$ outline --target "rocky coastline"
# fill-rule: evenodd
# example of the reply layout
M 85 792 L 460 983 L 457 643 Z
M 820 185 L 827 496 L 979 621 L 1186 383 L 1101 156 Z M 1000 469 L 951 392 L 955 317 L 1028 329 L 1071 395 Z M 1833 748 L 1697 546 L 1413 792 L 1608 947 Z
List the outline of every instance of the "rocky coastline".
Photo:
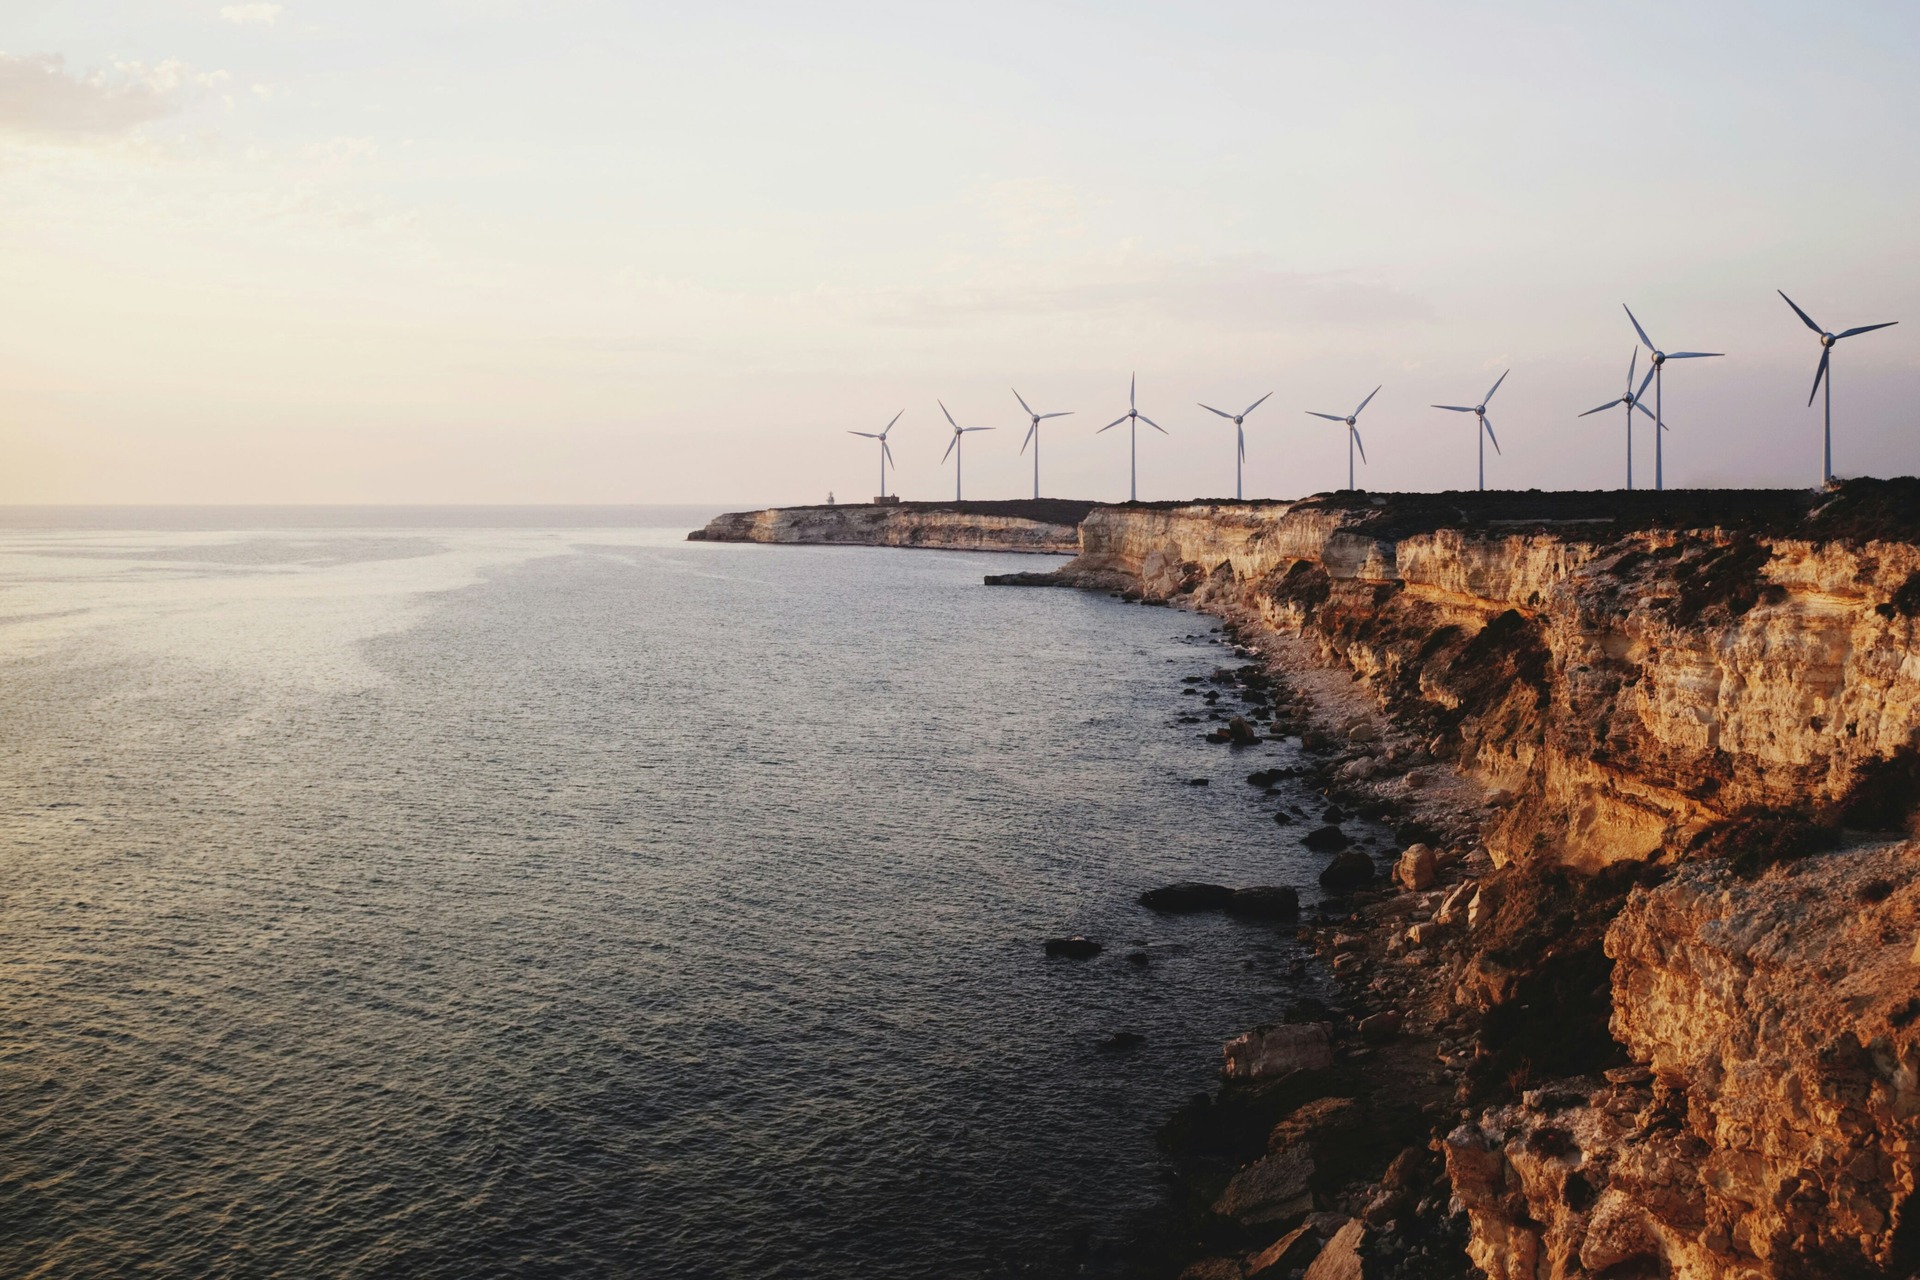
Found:
M 1095 504 L 1063 500 L 1015 500 L 994 502 L 899 502 L 783 508 L 723 514 L 687 536 L 690 541 L 750 542 L 795 545 L 853 545 L 1074 555 L 1079 549 L 1078 526 Z
M 1297 739 L 1303 780 L 1336 812 L 1386 824 L 1396 835 L 1391 856 L 1341 849 L 1337 820 L 1322 840 L 1324 901 L 1296 926 L 1334 976 L 1330 1000 L 1303 1000 L 1223 1047 L 1221 1085 L 1168 1120 L 1161 1139 L 1177 1178 L 1171 1239 L 1143 1254 L 1143 1272 L 1199 1280 L 1257 1277 L 1723 1277 L 1908 1276 L 1920 1271 L 1920 852 L 1910 826 L 1920 794 L 1920 481 L 1849 481 L 1819 493 L 1325 495 L 1295 503 L 1093 508 L 1079 524 L 1079 557 L 1057 571 L 990 578 L 998 585 L 1075 587 L 1215 615 L 1242 658 L 1213 677 L 1247 734 Z

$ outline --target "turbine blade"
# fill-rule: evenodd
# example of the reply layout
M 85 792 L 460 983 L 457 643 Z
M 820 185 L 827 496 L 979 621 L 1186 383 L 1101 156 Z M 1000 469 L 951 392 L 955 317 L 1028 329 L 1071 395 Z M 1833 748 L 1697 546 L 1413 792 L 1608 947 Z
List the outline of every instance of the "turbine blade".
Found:
M 1345 422 L 1345 416 L 1322 413 L 1311 411 L 1305 411 L 1311 416 L 1334 421 Z
M 1356 427 L 1349 429 L 1352 433 L 1354 441 L 1359 450 L 1360 456 L 1363 462 L 1367 461 L 1366 453 L 1364 447 L 1364 443 Z
M 1020 403 L 1023 409 L 1030 417 L 1034 416 L 1033 412 L 1024 400 L 1018 393 L 1017 389 L 1012 389 L 1017 401 Z
M 1617 406 L 1622 403 L 1622 399 L 1615 399 L 1604 404 L 1598 407 L 1577 415 L 1580 417 L 1588 416 L 1605 411 Z
M 1696 352 L 1672 352 L 1667 354 L 1667 359 L 1703 358 L 1722 356 L 1726 353 Z
M 851 431 L 848 433 L 867 438 L 871 438 L 878 439 L 882 438 L 879 434 L 859 431 Z
M 883 450 L 883 454 L 886 460 L 889 464 L 893 464 L 893 460 L 891 456 L 890 446 L 883 438 L 882 442 Z
M 1632 395 L 1632 390 L 1634 378 L 1637 368 L 1637 356 L 1639 348 L 1634 347 L 1630 361 L 1629 376 L 1627 382 L 1628 393 Z
M 1822 381 L 1828 373 L 1829 361 L 1831 353 L 1830 349 L 1823 349 L 1822 357 L 1817 368 L 1815 377 L 1808 401 L 1809 407 L 1817 395 Z
M 1130 374 L 1130 385 L 1129 398 L 1130 408 L 1136 407 L 1135 397 L 1135 393 L 1137 386 L 1137 374 Z
M 1128 420 L 1128 415 L 1123 415 L 1099 430 L 1095 434 L 1103 432 Z
M 885 435 L 889 432 L 898 421 L 905 411 L 903 410 L 897 413 L 880 435 L 884 439 Z
M 1239 460 L 1244 462 L 1245 455 L 1244 432 L 1243 428 L 1237 427 L 1237 451 Z
M 1643 396 L 1647 388 L 1653 381 L 1657 370 L 1650 365 L 1649 372 L 1641 382 L 1638 391 L 1634 392 L 1633 396 L 1636 402 Z
M 936 400 L 950 424 L 958 431 L 958 424 L 954 421 L 950 412 L 946 410 L 943 402 Z
M 943 455 L 941 460 L 942 464 L 951 455 L 959 440 L 959 434 L 957 431 L 950 441 L 947 451 Z
M 1074 411 L 1061 411 L 1037 416 L 1044 420 L 1055 418 L 1062 416 L 1072 416 Z
M 1358 415 L 1377 394 L 1382 387 L 1378 385 L 1374 391 L 1368 395 L 1355 410 L 1352 416 L 1357 418 Z
M 1633 407 L 1639 411 L 1650 420 L 1658 421 L 1653 412 L 1640 403 L 1636 400 Z
M 1481 421 L 1485 428 L 1489 437 L 1495 445 L 1497 455 L 1501 452 L 1500 446 L 1491 424 L 1491 421 L 1482 416 Z
M 1430 407 L 1459 412 L 1466 412 L 1470 413 L 1474 411 L 1471 407 L 1443 405 L 1435 404 Z
M 1887 327 L 1891 327 L 1899 322 L 1885 322 L 1883 323 L 1857 327 L 1846 330 L 1836 335 L 1837 340 Z
M 969 432 L 993 430 L 998 428 L 991 426 L 975 426 L 977 427 L 960 428 L 961 433 Z
M 1199 406 L 1224 418 L 1231 420 L 1234 416 L 1211 406 L 1200 403 Z
M 1160 426 L 1144 415 L 1137 415 L 1140 421 L 1144 422 L 1158 430 L 1163 434 L 1168 434 L 1165 429 Z
M 1038 423 L 1034 422 L 1030 427 L 1026 436 L 1024 437 L 1020 452 L 1023 456 L 1026 447 L 1032 440 L 1037 432 L 1038 427 Z
M 1261 397 L 1252 404 L 1247 407 L 1240 416 L 1243 418 L 1248 415 L 1274 393 L 1272 391 Z
M 1638 336 L 1649 351 L 1653 351 L 1657 349 L 1629 308 L 1623 303 L 1623 309 L 1628 315 Z
M 1776 290 L 1792 309 L 1807 326 L 1817 334 L 1824 336 L 1824 330 L 1802 309 L 1780 290 Z
M 1504 372 L 1482 400 L 1482 406 L 1491 400 L 1506 376 L 1510 373 L 1510 369 Z

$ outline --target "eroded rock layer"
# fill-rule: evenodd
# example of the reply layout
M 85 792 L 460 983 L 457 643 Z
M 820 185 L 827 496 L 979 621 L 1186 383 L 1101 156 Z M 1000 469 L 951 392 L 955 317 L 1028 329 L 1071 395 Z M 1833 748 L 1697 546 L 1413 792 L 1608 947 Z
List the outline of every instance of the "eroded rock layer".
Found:
M 1076 525 L 1093 504 L 1060 500 L 1036 501 L 860 504 L 772 509 L 724 514 L 689 536 L 690 540 L 825 545 L 875 545 L 937 549 L 1072 553 L 1080 549 Z

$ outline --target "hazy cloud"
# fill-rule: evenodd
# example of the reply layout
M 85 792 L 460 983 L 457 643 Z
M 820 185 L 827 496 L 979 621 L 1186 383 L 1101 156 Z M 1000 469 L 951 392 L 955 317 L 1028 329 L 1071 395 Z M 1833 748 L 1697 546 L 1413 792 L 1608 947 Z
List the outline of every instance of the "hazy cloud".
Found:
M 198 91 L 215 86 L 226 78 L 223 72 L 199 73 L 172 59 L 158 64 L 118 63 L 109 70 L 94 70 L 83 75 L 68 72 L 63 57 L 57 54 L 11 55 L 0 52 L 0 133 L 76 137 L 118 134 L 176 112 Z
M 1259 256 L 1247 255 L 1206 260 L 1164 259 L 1083 263 L 1069 270 L 1067 279 L 1024 281 L 1016 286 L 934 288 L 890 296 L 881 303 L 874 318 L 889 324 L 942 327 L 993 315 L 1028 316 L 1041 314 L 1149 312 L 1239 331 L 1271 332 L 1307 325 L 1376 325 L 1432 320 L 1436 313 L 1422 297 L 1358 272 L 1304 272 L 1281 270 Z
M 272 26 L 283 11 L 283 6 L 276 3 L 241 3 L 223 6 L 220 11 L 220 17 L 230 23 L 243 26 Z

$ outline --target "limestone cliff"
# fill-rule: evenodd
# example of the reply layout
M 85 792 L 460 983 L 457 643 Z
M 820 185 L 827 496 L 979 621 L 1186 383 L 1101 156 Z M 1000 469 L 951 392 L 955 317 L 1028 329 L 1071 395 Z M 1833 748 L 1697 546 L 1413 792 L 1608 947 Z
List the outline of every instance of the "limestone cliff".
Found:
M 724 514 L 689 536 L 689 540 L 829 545 L 869 545 L 964 550 L 1071 553 L 1080 549 L 1076 525 L 1093 504 L 1060 500 L 1035 501 L 869 504 L 786 508 Z
M 1458 1075 L 1459 1121 L 1439 1146 L 1473 1266 L 1491 1277 L 1804 1277 L 1920 1275 L 1920 947 L 1920 848 L 1902 839 L 1920 793 L 1920 635 L 1920 484 L 1854 482 L 1822 494 L 1334 496 L 1288 504 L 1093 511 L 1081 525 L 1082 556 L 1048 579 L 1197 607 L 1229 619 L 1239 639 L 1303 678 L 1309 668 L 1349 677 L 1321 693 L 1328 712 L 1359 696 L 1389 714 L 1395 747 L 1354 732 L 1316 772 L 1333 791 L 1384 816 L 1432 815 L 1436 785 L 1406 763 L 1441 758 L 1487 789 L 1489 806 L 1448 829 L 1466 879 L 1362 907 L 1346 929 L 1318 935 L 1355 1002 L 1382 1001 Z M 1418 1240 L 1421 1228 L 1387 1210 L 1369 1226 Z M 1252 1255 L 1206 1261 L 1222 1275 L 1260 1272 Z M 1388 1252 L 1375 1258 L 1381 1274 L 1426 1274 Z M 1340 1208 L 1389 1203 L 1385 1182 L 1373 1201 L 1350 1190 Z

